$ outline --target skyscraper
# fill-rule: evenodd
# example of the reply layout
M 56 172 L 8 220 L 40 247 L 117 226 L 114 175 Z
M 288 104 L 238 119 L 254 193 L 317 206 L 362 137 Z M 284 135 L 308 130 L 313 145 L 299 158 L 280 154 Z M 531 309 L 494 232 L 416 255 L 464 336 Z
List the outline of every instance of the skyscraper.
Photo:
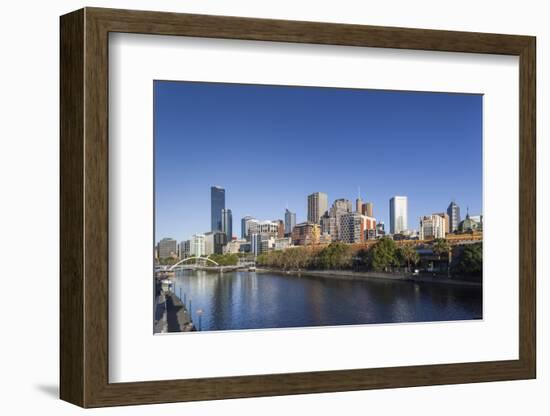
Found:
M 458 205 L 453 201 L 449 204 L 449 205 L 447 209 L 447 214 L 449 218 L 449 232 L 454 232 L 458 230 L 458 226 L 461 221 L 460 214 L 460 209 Z
M 363 209 L 362 214 L 371 217 L 373 217 L 373 203 L 371 202 L 367 202 L 363 204 Z
M 196 234 L 191 237 L 190 248 L 190 255 L 199 257 L 205 255 L 205 235 L 203 234 Z
M 227 238 L 227 242 L 232 240 L 232 214 L 231 209 L 227 209 L 223 208 L 221 212 L 221 231 L 226 234 Z
M 242 239 L 246 239 L 248 238 L 249 222 L 250 220 L 254 220 L 255 219 L 251 216 L 246 216 L 241 219 L 241 237 Z
M 359 196 L 356 200 L 356 209 L 355 211 L 360 214 L 362 213 L 363 207 L 363 203 L 361 198 Z
M 222 231 L 222 210 L 225 209 L 225 189 L 217 186 L 211 186 L 211 231 Z
M 390 199 L 390 234 L 397 234 L 407 230 L 408 226 L 408 202 L 406 196 L 395 196 Z
M 285 212 L 285 234 L 288 235 L 292 233 L 292 231 L 296 224 L 296 213 L 294 213 L 286 209 Z
M 321 192 L 317 192 L 308 196 L 308 221 L 319 225 L 321 216 L 324 214 L 328 207 L 328 197 L 326 193 Z

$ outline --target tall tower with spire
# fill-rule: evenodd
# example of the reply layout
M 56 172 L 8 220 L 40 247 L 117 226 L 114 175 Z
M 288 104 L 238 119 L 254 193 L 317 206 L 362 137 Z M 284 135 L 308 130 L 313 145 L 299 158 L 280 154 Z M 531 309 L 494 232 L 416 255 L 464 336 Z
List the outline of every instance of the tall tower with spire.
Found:
M 358 195 L 356 201 L 356 212 L 361 213 L 362 213 L 363 202 L 362 201 L 360 194 L 360 187 L 358 187 Z

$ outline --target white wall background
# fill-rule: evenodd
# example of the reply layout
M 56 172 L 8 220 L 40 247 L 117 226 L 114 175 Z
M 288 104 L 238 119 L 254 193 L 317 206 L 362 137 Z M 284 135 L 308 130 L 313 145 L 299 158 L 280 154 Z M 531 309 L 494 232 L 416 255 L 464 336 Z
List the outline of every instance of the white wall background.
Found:
M 22 1 L 4 3 L 0 21 L 2 60 L 0 64 L 0 180 L 1 187 L 0 220 L 1 309 L 2 337 L 0 344 L 0 408 L 4 414 L 25 414 L 34 411 L 42 414 L 71 415 L 84 411 L 58 400 L 58 163 L 59 15 L 84 6 L 96 6 L 287 19 L 537 35 L 538 41 L 538 196 L 538 301 L 539 359 L 537 380 L 330 394 L 323 394 L 182 404 L 174 404 L 91 410 L 86 414 L 121 415 L 152 415 L 160 412 L 199 415 L 224 414 L 256 415 L 314 413 L 318 415 L 349 414 L 402 414 L 413 415 L 518 414 L 545 415 L 550 407 L 550 361 L 544 356 L 549 332 L 542 329 L 545 324 L 545 300 L 550 300 L 549 286 L 543 281 L 549 260 L 544 258 L 544 235 L 550 235 L 550 227 L 541 214 L 549 209 L 548 192 L 543 192 L 543 185 L 549 174 L 542 164 L 550 162 L 550 150 L 543 128 L 546 102 L 550 99 L 550 88 L 546 74 L 550 69 L 545 63 L 550 55 L 550 29 L 545 2 L 531 0 L 515 1 L 481 1 L 464 0 L 456 2 L 398 0 L 382 2 L 340 0 L 332 1 L 279 0 L 275 1 L 234 0 L 223 2 L 211 0 L 154 1 L 150 0 L 88 1 L 53 0 L 48 2 Z

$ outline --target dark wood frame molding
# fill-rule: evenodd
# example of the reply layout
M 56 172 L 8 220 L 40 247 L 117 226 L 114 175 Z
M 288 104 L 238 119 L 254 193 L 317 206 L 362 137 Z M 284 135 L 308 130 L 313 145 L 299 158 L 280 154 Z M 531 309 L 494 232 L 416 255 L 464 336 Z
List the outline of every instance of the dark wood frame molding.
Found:
M 60 17 L 60 63 L 61 69 L 60 112 L 61 147 L 60 284 L 60 395 L 62 399 L 83 407 L 92 407 L 341 391 L 536 378 L 536 256 L 536 180 L 535 107 L 536 41 L 534 37 L 523 36 L 414 29 L 246 18 L 92 8 L 85 8 Z M 108 37 L 109 32 L 117 32 L 357 46 L 510 55 L 519 56 L 520 68 L 520 190 L 519 336 L 519 360 L 349 370 L 127 383 L 109 383 L 108 373 Z

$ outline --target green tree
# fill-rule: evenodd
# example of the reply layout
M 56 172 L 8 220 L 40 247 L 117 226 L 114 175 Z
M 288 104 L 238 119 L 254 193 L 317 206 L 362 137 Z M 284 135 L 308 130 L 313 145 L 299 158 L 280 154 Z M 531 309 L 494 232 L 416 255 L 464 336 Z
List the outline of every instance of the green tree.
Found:
M 391 267 L 392 267 L 398 264 L 397 257 L 397 248 L 395 243 L 390 237 L 384 237 L 379 240 L 376 243 L 370 250 L 371 255 L 370 262 L 372 269 L 376 271 L 389 271 Z
M 409 244 L 405 244 L 398 249 L 398 256 L 407 267 L 407 271 L 410 272 L 410 268 L 411 264 L 416 265 L 419 261 L 419 254 L 413 246 Z
M 164 265 L 172 265 L 178 262 L 179 260 L 178 258 L 174 257 L 165 257 L 159 259 L 159 264 Z
M 333 242 L 319 252 L 317 261 L 320 268 L 329 270 L 342 269 L 347 268 L 351 266 L 351 257 L 350 253 L 349 246 L 341 242 Z
M 482 277 L 483 253 L 482 243 L 476 243 L 472 244 L 466 245 L 460 255 L 459 260 L 454 271 L 459 274 L 473 276 Z
M 439 260 L 441 260 L 442 256 L 445 255 L 447 256 L 447 272 L 450 273 L 451 253 L 451 247 L 449 243 L 444 239 L 439 238 L 434 241 L 432 248 L 434 254 L 437 255 Z

